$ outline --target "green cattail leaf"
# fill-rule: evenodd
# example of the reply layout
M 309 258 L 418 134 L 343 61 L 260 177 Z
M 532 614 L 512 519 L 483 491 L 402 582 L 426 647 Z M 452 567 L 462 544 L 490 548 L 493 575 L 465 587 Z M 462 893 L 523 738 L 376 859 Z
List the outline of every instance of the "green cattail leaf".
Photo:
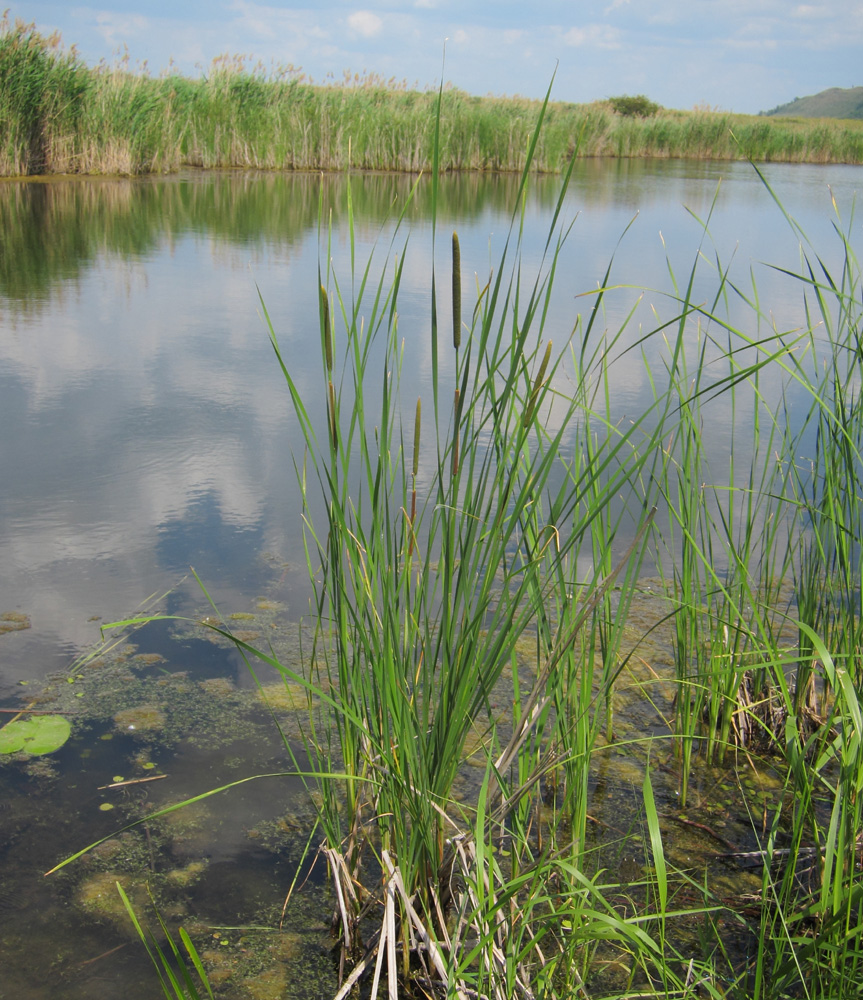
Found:
M 333 383 L 329 380 L 328 387 L 328 411 L 331 439 L 333 447 L 336 448 L 338 444 L 338 439 L 336 417 L 336 403 Z
M 457 387 L 454 392 L 454 425 L 451 473 L 454 478 L 457 474 L 459 466 L 459 429 L 460 407 L 460 391 Z
M 418 398 L 416 407 L 414 444 L 412 472 L 414 479 L 418 473 L 420 442 L 421 420 L 421 398 Z
M 324 346 L 327 372 L 332 374 L 333 368 L 333 345 L 330 325 L 329 308 L 329 301 L 327 292 L 323 285 L 320 285 L 320 292 L 322 335 Z
M 452 237 L 452 299 L 453 321 L 453 344 L 455 349 L 459 350 L 461 339 L 461 280 L 460 257 L 460 247 L 458 235 L 454 230 Z

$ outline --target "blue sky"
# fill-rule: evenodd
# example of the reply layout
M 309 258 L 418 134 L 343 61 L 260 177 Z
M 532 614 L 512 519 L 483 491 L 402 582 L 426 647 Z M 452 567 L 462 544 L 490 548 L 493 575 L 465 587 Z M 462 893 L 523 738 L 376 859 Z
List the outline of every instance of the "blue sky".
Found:
M 666 107 L 689 108 L 699 105 L 753 113 L 826 88 L 863 86 L 863 2 L 856 0 L 606 0 L 591 4 L 582 0 L 501 0 L 491 3 L 462 0 L 323 0 L 319 3 L 241 0 L 107 0 L 89 7 L 68 2 L 24 2 L 11 6 L 10 17 L 34 22 L 43 31 L 59 30 L 87 62 L 111 61 L 126 47 L 133 65 L 145 62 L 154 75 L 172 65 L 184 74 L 197 75 L 222 53 L 245 54 L 266 64 L 293 64 L 316 82 L 364 70 L 424 87 L 438 83 L 446 41 L 445 80 L 470 93 L 542 96 L 557 66 L 553 96 L 560 100 L 582 102 L 625 93 L 643 93 Z

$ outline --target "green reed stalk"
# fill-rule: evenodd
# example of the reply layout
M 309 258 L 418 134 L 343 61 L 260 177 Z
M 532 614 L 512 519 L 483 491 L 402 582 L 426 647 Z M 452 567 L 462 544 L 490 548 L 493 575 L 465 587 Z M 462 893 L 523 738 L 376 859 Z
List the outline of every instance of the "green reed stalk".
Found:
M 156 917 L 168 946 L 162 947 L 151 931 L 148 937 L 143 929 L 128 897 L 118 881 L 116 887 L 135 930 L 153 963 L 163 993 L 167 1000 L 201 1000 L 205 995 L 214 1000 L 214 995 L 200 957 L 187 932 L 180 927 L 179 936 L 198 978 L 194 979 L 161 914 L 156 910 Z

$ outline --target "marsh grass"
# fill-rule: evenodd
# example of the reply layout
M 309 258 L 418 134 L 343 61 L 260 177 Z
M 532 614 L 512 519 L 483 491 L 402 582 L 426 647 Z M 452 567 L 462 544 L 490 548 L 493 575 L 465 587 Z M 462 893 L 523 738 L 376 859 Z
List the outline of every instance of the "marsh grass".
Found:
M 518 895 L 493 859 L 492 832 L 512 824 L 507 873 L 520 886 L 540 877 L 522 804 L 553 761 L 563 760 L 569 778 L 563 801 L 574 832 L 584 827 L 585 776 L 597 724 L 587 703 L 566 723 L 563 677 L 581 674 L 576 654 L 584 632 L 597 626 L 609 588 L 619 575 L 631 587 L 650 513 L 642 500 L 630 556 L 612 567 L 604 556 L 585 581 L 576 577 L 579 553 L 596 545 L 595 533 L 607 527 L 597 513 L 639 472 L 657 441 L 642 426 L 586 428 L 572 440 L 580 403 L 554 392 L 553 381 L 567 354 L 545 340 L 544 321 L 557 259 L 567 232 L 555 233 L 565 185 L 547 245 L 545 266 L 531 283 L 519 277 L 520 227 L 517 213 L 499 265 L 487 280 L 466 331 L 455 301 L 451 336 L 441 336 L 432 280 L 431 329 L 431 406 L 417 407 L 414 421 L 403 424 L 399 385 L 405 347 L 399 336 L 397 300 L 405 251 L 390 250 L 378 285 L 370 284 L 371 261 L 344 281 L 325 262 L 321 268 L 322 392 L 326 398 L 327 432 L 321 437 L 270 331 L 307 442 L 301 481 L 320 484 L 327 514 L 321 526 L 306 509 L 309 573 L 317 581 L 319 634 L 311 656 L 320 683 L 332 692 L 336 712 L 307 748 L 318 772 L 344 775 L 321 784 L 328 857 L 340 892 L 339 924 L 345 955 L 362 954 L 362 919 L 377 891 L 364 872 L 383 872 L 386 901 L 375 947 L 396 961 L 403 977 L 422 959 L 428 984 L 442 980 L 455 990 L 527 988 L 541 952 L 528 934 L 521 957 L 511 965 L 505 942 L 516 927 L 503 901 Z M 456 806 L 454 791 L 472 732 L 487 742 L 487 777 L 479 812 Z M 517 648 L 527 635 L 540 657 L 533 686 L 522 694 L 515 680 L 516 715 L 501 710 L 495 699 L 504 668 L 517 661 Z M 439 373 L 441 354 L 452 343 L 454 384 L 447 390 Z M 557 700 L 556 751 L 542 750 Z M 454 238 L 451 284 L 458 298 L 460 252 Z M 575 832 L 568 855 L 576 867 L 583 845 Z M 481 944 L 464 953 L 458 939 L 478 936 Z M 552 403 L 556 409 L 554 430 L 542 420 Z M 582 684 L 594 698 L 593 671 Z M 415 933 L 435 943 L 412 947 Z M 458 913 L 454 947 L 450 921 Z
M 779 330 L 754 288 L 738 285 L 709 247 L 709 229 L 689 272 L 672 282 L 649 321 L 636 330 L 632 312 L 614 333 L 604 329 L 604 303 L 615 291 L 613 263 L 567 335 L 549 328 L 550 302 L 570 227 L 563 217 L 566 172 L 537 273 L 522 268 L 520 207 L 551 106 L 545 102 L 527 150 L 508 235 L 494 268 L 480 279 L 472 308 L 460 301 L 466 262 L 456 235 L 445 275 L 434 265 L 426 331 L 430 378 L 424 399 L 403 399 L 402 374 L 419 339 L 400 328 L 399 298 L 411 237 L 403 231 L 411 193 L 388 245 L 358 259 L 352 187 L 345 188 L 350 270 L 340 275 L 331 264 L 335 226 L 319 201 L 320 274 L 308 297 L 318 308 L 319 383 L 301 391 L 262 301 L 262 309 L 303 436 L 293 455 L 302 495 L 312 634 L 301 671 L 237 638 L 253 673 L 261 662 L 314 695 L 305 725 L 304 777 L 318 804 L 322 843 L 338 901 L 333 923 L 346 996 L 364 974 L 391 996 L 412 984 L 433 996 L 837 998 L 858 996 L 863 922 L 860 862 L 863 719 L 860 704 L 861 445 L 859 268 L 849 233 L 836 220 L 842 260 L 837 273 L 801 237 L 801 268 L 787 276 L 802 319 Z M 747 801 L 762 874 L 760 895 L 746 900 L 723 895 L 675 858 L 667 833 L 699 770 L 716 766 L 743 787 L 743 775 L 767 765 L 783 773 L 784 791 L 770 808 Z M 663 606 L 671 627 L 676 697 L 668 732 L 620 740 L 614 699 L 640 642 L 629 634 L 629 611 L 645 569 L 664 574 Z M 618 850 L 639 857 L 639 875 L 627 881 L 609 871 L 609 849 L 589 834 L 596 760 L 611 752 L 630 754 L 639 766 L 641 810 L 618 835 Z M 643 413 L 621 419 L 613 387 L 615 360 L 640 352 L 653 399 Z M 722 412 L 730 432 L 726 466 L 708 459 L 704 431 Z M 432 161 L 433 261 L 445 102 L 440 93 Z M 465 764 L 478 755 L 483 775 L 463 797 Z M 452 329 L 438 307 L 438 286 L 453 290 Z M 708 300 L 695 297 L 703 267 L 713 268 L 714 289 Z M 676 797 L 660 782 L 661 766 L 676 768 Z M 665 346 L 658 363 L 644 348 L 661 338 Z M 782 383 L 778 403 L 767 376 Z M 728 944 L 729 926 L 743 943 Z
M 858 310 L 848 241 L 843 284 L 810 268 L 795 277 L 829 334 L 764 324 L 758 299 L 735 285 L 717 260 L 717 291 L 707 304 L 693 297 L 704 252 L 668 298 L 674 314 L 641 333 L 635 347 L 618 335 L 593 337 L 611 281 L 611 266 L 585 323 L 562 352 L 547 339 L 545 315 L 566 230 L 556 212 L 543 269 L 533 283 L 522 283 L 517 212 L 509 239 L 465 329 L 455 302 L 453 337 L 440 336 L 434 274 L 430 312 L 432 406 L 403 421 L 398 381 L 406 350 L 399 336 L 397 299 L 406 247 L 390 250 L 380 283 L 370 285 L 371 261 L 343 281 L 323 263 L 320 313 L 328 432 L 321 437 L 271 333 L 306 439 L 302 481 L 319 483 L 328 514 L 320 527 L 307 507 L 309 573 L 317 581 L 319 636 L 311 659 L 333 699 L 334 717 L 309 743 L 319 774 L 340 773 L 320 787 L 328 854 L 340 893 L 339 924 L 344 958 L 354 954 L 358 971 L 387 962 L 391 977 L 419 977 L 426 989 L 452 995 L 572 995 L 587 989 L 600 940 L 628 970 L 626 989 L 645 995 L 794 995 L 812 981 L 847 984 L 856 973 L 857 846 L 860 829 L 855 786 L 859 707 L 851 672 L 837 671 L 818 633 L 801 619 L 794 642 L 786 625 L 796 609 L 781 601 L 787 581 L 816 562 L 803 554 L 817 546 L 819 577 L 799 580 L 820 621 L 845 633 L 856 620 L 855 601 L 846 599 L 859 572 L 848 556 L 859 551 L 854 502 L 824 503 L 823 483 L 845 485 L 860 456 L 852 418 L 835 402 L 852 390 L 854 365 L 821 376 L 824 342 L 835 359 L 857 359 Z M 759 916 L 744 923 L 759 949 L 754 971 L 714 939 L 686 958 L 678 925 L 727 909 L 706 890 L 700 907 L 675 908 L 671 900 L 692 878 L 666 862 L 659 813 L 647 770 L 643 788 L 651 874 L 622 909 L 609 901 L 621 887 L 598 886 L 587 841 L 591 760 L 614 735 L 614 690 L 630 655 L 622 641 L 656 503 L 668 520 L 655 536 L 668 558 L 677 673 L 674 741 L 680 755 L 680 798 L 684 805 L 693 768 L 764 749 L 785 759 L 796 806 L 774 814 Z M 661 335 L 667 339 L 664 371 L 646 369 L 655 393 L 649 411 L 624 425 L 615 415 L 612 358 Z M 717 400 L 753 415 L 734 426 L 726 479 L 717 479 L 706 458 L 702 432 Z M 458 804 L 454 793 L 471 732 L 486 740 L 486 776 L 476 804 Z M 761 389 L 764 372 L 778 369 L 810 403 L 810 413 L 791 427 Z M 820 908 L 808 903 L 790 856 L 815 858 Z M 527 636 L 536 648 L 536 675 L 526 687 L 517 681 L 517 644 Z M 819 715 L 796 694 L 814 669 L 826 699 Z M 495 697 L 505 664 L 513 664 L 512 707 L 501 715 Z M 778 831 L 793 844 L 778 881 L 769 875 Z M 754 333 L 730 321 L 729 300 L 746 303 L 756 321 Z M 798 462 L 811 428 L 822 430 L 813 471 Z M 552 795 L 556 820 L 540 831 L 535 807 L 541 792 Z M 455 386 L 443 385 L 441 357 L 451 340 Z M 453 239 L 452 289 L 459 296 L 461 251 Z M 748 468 L 736 463 L 738 435 L 747 437 Z M 555 387 L 566 369 L 577 388 L 565 396 Z M 361 933 L 370 911 L 381 914 L 371 939 Z M 840 599 L 822 582 L 839 567 Z M 383 344 L 384 360 L 370 364 L 375 338 Z M 620 536 L 635 539 L 620 559 Z M 824 790 L 833 796 L 825 822 Z
M 441 170 L 523 171 L 540 116 L 546 124 L 529 157 L 533 170 L 565 173 L 572 156 L 644 156 L 771 160 L 794 162 L 863 162 L 863 127 L 858 122 L 762 118 L 709 111 L 661 111 L 653 117 L 639 118 L 616 113 L 611 102 L 548 105 L 520 98 L 477 98 L 450 88 L 439 95 L 367 73 L 322 86 L 309 80 L 296 67 L 251 65 L 244 56 L 219 56 L 200 78 L 190 79 L 171 71 L 152 77 L 146 67 L 131 68 L 127 55 L 113 64 L 87 68 L 73 48 L 65 50 L 58 35 L 44 36 L 33 26 L 4 17 L 0 22 L 0 177 L 52 173 L 123 174 L 175 171 L 184 166 L 311 170 L 429 170 L 434 160 Z

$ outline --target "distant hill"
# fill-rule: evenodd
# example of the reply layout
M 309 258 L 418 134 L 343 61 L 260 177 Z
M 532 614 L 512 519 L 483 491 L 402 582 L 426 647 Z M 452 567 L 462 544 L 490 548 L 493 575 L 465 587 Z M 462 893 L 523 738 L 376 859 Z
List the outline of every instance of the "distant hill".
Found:
M 796 99 L 760 114 L 770 116 L 790 116 L 812 118 L 863 119 L 863 87 L 844 88 L 831 88 L 814 95 Z

